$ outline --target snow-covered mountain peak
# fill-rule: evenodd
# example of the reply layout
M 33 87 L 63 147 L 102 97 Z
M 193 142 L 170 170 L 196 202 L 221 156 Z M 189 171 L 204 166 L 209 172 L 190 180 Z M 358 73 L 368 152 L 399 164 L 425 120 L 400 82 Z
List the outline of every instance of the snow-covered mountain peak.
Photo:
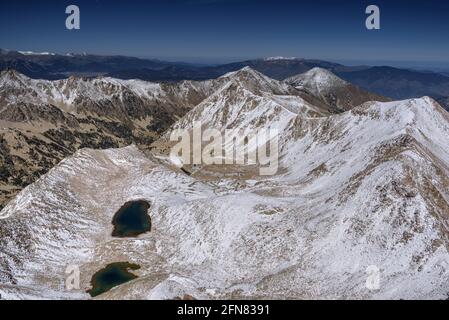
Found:
M 269 92 L 275 94 L 288 94 L 292 91 L 290 86 L 284 83 L 270 78 L 255 70 L 248 66 L 247 66 L 239 70 L 228 73 L 220 77 L 219 79 L 226 79 L 234 82 L 257 94 L 261 92 Z
M 389 99 L 369 92 L 347 82 L 326 69 L 316 67 L 304 73 L 286 79 L 284 82 L 295 87 L 299 90 L 304 90 L 320 98 L 336 112 L 346 111 L 367 101 L 389 101 Z
M 7 69 L 0 72 L 0 80 L 3 83 L 11 82 L 20 81 L 22 82 L 28 80 L 29 78 L 13 69 Z
M 312 84 L 323 89 L 332 89 L 338 86 L 344 86 L 349 84 L 337 76 L 330 71 L 323 68 L 316 67 L 302 74 L 288 78 L 286 82 L 290 83 L 296 86 L 306 86 Z
M 265 76 L 259 72 L 255 70 L 249 66 L 246 66 L 236 71 L 229 72 L 221 76 L 220 78 L 230 78 L 242 76 L 250 76 L 256 79 L 258 79 Z

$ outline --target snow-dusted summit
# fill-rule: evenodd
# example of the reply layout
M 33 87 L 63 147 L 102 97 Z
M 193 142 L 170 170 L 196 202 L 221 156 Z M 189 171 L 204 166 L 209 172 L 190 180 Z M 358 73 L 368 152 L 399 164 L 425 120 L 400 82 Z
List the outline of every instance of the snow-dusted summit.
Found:
M 367 101 L 388 101 L 389 99 L 366 91 L 345 81 L 326 69 L 316 67 L 304 73 L 286 79 L 285 82 L 301 90 L 305 90 L 318 97 L 321 97 L 325 102 L 333 107 L 337 111 L 346 111 Z

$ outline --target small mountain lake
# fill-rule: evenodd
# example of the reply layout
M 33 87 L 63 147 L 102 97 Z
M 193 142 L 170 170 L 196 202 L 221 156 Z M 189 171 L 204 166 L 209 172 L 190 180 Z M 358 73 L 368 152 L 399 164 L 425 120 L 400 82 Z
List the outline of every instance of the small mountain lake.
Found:
M 91 281 L 92 289 L 86 291 L 93 297 L 97 296 L 112 289 L 112 288 L 137 278 L 137 276 L 128 270 L 136 270 L 140 269 L 140 266 L 136 264 L 132 264 L 128 262 L 118 262 L 109 264 L 104 268 L 95 273 L 92 277 Z
M 112 224 L 114 225 L 114 229 L 112 233 L 112 237 L 135 237 L 143 233 L 147 232 L 151 230 L 151 219 L 147 212 L 150 207 L 150 205 L 147 201 L 141 200 L 136 201 L 130 201 L 125 203 L 116 213 L 113 218 Z

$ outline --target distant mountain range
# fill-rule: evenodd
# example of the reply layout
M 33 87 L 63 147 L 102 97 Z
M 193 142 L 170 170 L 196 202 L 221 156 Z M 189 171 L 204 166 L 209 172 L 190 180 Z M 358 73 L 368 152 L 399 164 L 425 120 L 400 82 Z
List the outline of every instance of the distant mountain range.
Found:
M 236 71 L 248 66 L 276 80 L 282 80 L 308 71 L 317 67 L 329 70 L 343 79 L 368 91 L 395 99 L 415 98 L 427 95 L 439 100 L 449 110 L 448 98 L 449 94 L 449 76 L 445 74 L 396 68 L 387 66 L 374 67 L 370 66 L 345 66 L 340 64 L 319 60 L 280 57 L 250 60 L 213 66 L 198 66 L 191 64 L 179 62 L 171 62 L 122 56 L 102 56 L 86 54 L 70 54 L 62 55 L 47 53 L 20 52 L 0 49 L 0 70 L 11 68 L 31 78 L 53 80 L 66 78 L 72 75 L 79 75 L 89 77 L 104 75 L 120 79 L 137 79 L 158 82 L 175 82 L 183 80 L 203 80 L 214 79 L 229 72 Z
M 129 69 L 144 69 L 159 70 L 173 65 L 172 63 L 155 60 L 141 59 L 132 57 L 118 56 L 104 56 L 85 54 L 73 54 L 69 53 L 65 55 L 54 54 L 45 52 L 45 53 L 22 52 L 0 49 L 0 69 L 3 70 L 9 68 L 13 69 L 29 77 L 50 80 L 64 79 L 72 75 L 77 75 L 96 76 Z

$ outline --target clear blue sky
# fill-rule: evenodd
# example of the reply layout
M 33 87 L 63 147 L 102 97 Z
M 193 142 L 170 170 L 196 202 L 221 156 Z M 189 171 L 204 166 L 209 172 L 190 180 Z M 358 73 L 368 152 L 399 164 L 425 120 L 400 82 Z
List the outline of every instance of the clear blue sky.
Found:
M 30 1 L 0 1 L 0 48 L 37 51 L 70 52 L 86 52 L 100 54 L 120 54 L 133 56 L 209 62 L 216 62 L 268 56 L 289 56 L 348 61 L 414 61 L 420 63 L 445 64 L 449 59 L 449 1 L 420 1 L 392 0 L 387 1 L 315 0 L 306 1 L 222 0 L 135 1 L 91 0 L 52 1 L 48 0 Z M 381 10 L 381 31 L 368 31 L 365 27 L 365 9 L 368 4 L 377 4 Z M 81 31 L 70 31 L 65 29 L 65 7 L 70 4 L 79 5 L 81 12 Z

